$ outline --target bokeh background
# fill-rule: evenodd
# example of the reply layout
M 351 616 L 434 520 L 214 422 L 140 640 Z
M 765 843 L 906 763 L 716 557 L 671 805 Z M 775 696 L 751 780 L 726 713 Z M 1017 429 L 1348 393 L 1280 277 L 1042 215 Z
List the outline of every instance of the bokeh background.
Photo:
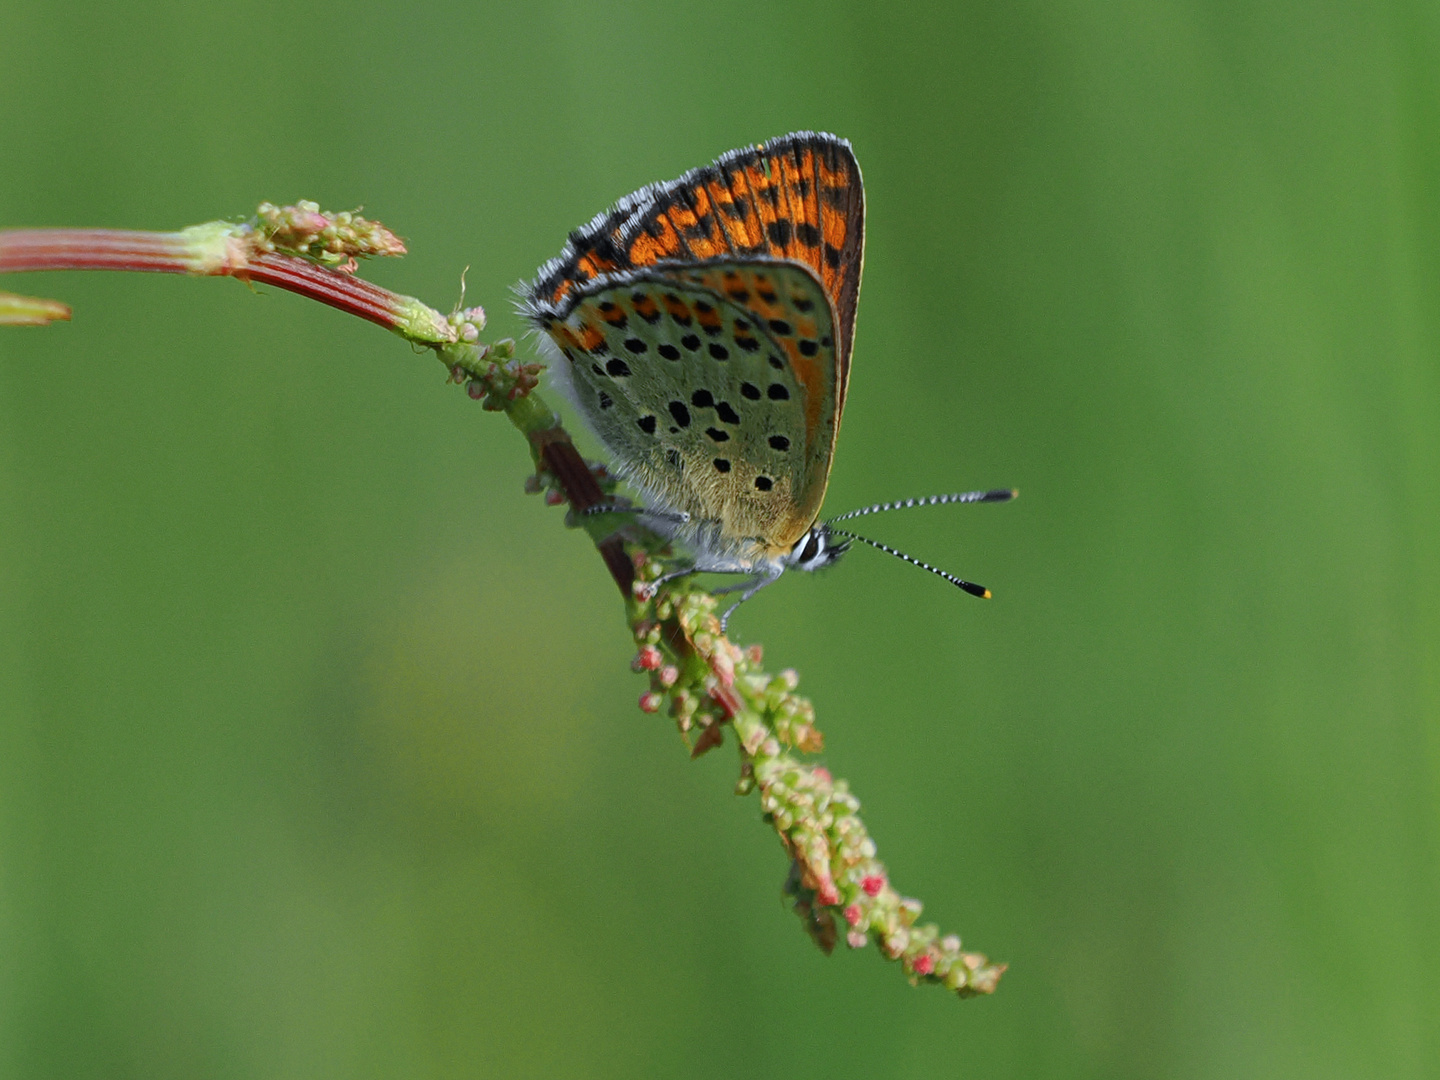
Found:
M 947 929 L 1012 966 L 995 998 L 964 1002 L 911 987 L 873 952 L 819 956 L 779 899 L 786 861 L 753 800 L 733 797 L 733 746 L 691 763 L 667 720 L 642 714 L 615 589 L 583 537 L 522 489 L 527 453 L 513 429 L 445 384 L 441 366 L 374 328 L 281 292 L 151 275 L 31 275 L 0 283 L 74 304 L 73 324 L 0 334 L 0 1076 L 23 1078 L 368 1077 L 1440 1077 L 1440 9 L 1427 2 L 816 3 L 106 4 L 0 0 L 0 224 L 171 228 L 299 198 L 368 210 L 407 237 L 413 254 L 368 275 L 448 309 L 463 269 L 497 336 L 521 333 L 507 292 L 613 199 L 741 145 L 805 126 L 847 135 L 866 173 L 870 228 L 853 379 L 828 507 L 996 484 L 1022 488 L 1019 503 L 875 518 L 872 533 L 995 589 L 984 605 L 874 552 L 858 552 L 826 576 L 791 575 L 742 610 L 737 634 L 801 673 L 829 740 L 827 764 L 854 783 L 896 882 Z

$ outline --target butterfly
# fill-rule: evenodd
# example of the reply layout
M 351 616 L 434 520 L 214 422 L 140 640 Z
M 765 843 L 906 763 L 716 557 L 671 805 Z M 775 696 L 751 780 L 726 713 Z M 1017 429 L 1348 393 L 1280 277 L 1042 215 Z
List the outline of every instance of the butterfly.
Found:
M 804 130 L 732 152 L 673 181 L 643 187 L 571 234 L 565 248 L 520 289 L 520 311 L 534 328 L 554 378 L 612 457 L 615 471 L 643 495 L 645 524 L 691 548 L 694 562 L 671 576 L 698 571 L 744 574 L 739 604 L 790 568 L 811 571 L 830 565 L 857 539 L 921 566 L 978 596 L 989 591 L 833 525 L 849 517 L 923 503 L 1001 501 L 1013 491 L 974 492 L 878 505 L 822 523 L 819 519 L 846 397 L 864 250 L 864 195 L 860 169 L 847 140 Z

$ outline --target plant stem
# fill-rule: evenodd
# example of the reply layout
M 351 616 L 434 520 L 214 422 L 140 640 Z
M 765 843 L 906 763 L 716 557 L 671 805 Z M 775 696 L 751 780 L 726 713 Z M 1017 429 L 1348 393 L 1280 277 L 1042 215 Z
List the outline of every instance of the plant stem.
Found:
M 726 723 L 734 728 L 741 755 L 740 794 L 758 789 L 763 813 L 792 860 L 786 891 L 809 934 L 828 953 L 837 942 L 841 925 L 852 949 L 874 942 L 886 957 L 899 961 L 911 980 L 941 984 L 963 996 L 992 993 L 1005 967 L 963 950 L 958 936 L 941 937 L 934 924 L 916 925 L 922 906 L 893 889 L 847 785 L 805 755 L 823 748 L 810 701 L 795 694 L 795 672 L 765 673 L 759 645 L 742 650 L 721 634 L 713 597 L 688 577 L 655 591 L 668 543 L 628 515 L 618 530 L 611 515 L 585 512 L 613 501 L 603 469 L 584 461 L 555 413 L 534 390 L 541 365 L 517 361 L 513 342 L 478 343 L 486 318 L 479 307 L 446 314 L 353 276 L 355 258 L 404 252 L 403 244 L 380 225 L 349 214 L 323 214 L 311 203 L 288 207 L 263 204 L 249 225 L 213 222 L 170 233 L 96 229 L 35 229 L 0 231 L 0 272 L 75 269 L 127 270 L 232 277 L 285 289 L 369 321 L 434 350 L 454 380 L 491 411 L 503 411 L 528 442 L 537 472 L 535 487 L 570 505 L 570 522 L 587 530 L 622 593 L 637 647 L 633 670 L 650 673 L 650 690 L 639 699 L 646 713 L 667 707 L 695 757 L 721 744 Z M 0 293 L 0 323 L 41 322 L 70 317 L 66 305 Z
M 341 270 L 317 264 L 313 259 L 275 248 L 271 235 L 250 225 L 211 222 L 174 233 L 102 229 L 32 229 L 0 230 L 0 272 L 63 270 L 116 270 L 233 277 L 294 292 L 385 327 L 422 344 L 441 344 L 456 340 L 455 331 L 442 315 L 412 297 L 396 294 Z

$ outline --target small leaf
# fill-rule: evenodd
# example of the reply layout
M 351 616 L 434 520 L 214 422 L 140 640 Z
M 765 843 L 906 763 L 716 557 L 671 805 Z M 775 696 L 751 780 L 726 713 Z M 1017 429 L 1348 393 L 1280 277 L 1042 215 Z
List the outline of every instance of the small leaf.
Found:
M 58 301 L 0 292 L 0 325 L 46 325 L 55 321 L 67 321 L 71 319 L 71 307 Z

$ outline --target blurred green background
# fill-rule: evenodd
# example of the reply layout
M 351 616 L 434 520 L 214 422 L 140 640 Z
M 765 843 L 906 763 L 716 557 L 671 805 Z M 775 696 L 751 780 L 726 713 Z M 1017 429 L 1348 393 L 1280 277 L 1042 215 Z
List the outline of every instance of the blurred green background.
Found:
M 868 184 L 868 252 L 853 379 L 827 507 L 979 486 L 1018 485 L 1018 504 L 878 518 L 870 532 L 994 588 L 989 605 L 865 550 L 822 577 L 791 575 L 742 610 L 737 633 L 800 672 L 829 740 L 828 764 L 855 785 L 896 882 L 948 930 L 1013 966 L 993 999 L 964 1002 L 906 983 L 872 952 L 820 957 L 779 901 L 786 862 L 754 799 L 735 799 L 733 746 L 692 764 L 666 719 L 642 715 L 615 588 L 583 538 L 523 489 L 523 441 L 444 382 L 441 366 L 373 327 L 278 291 L 152 275 L 14 275 L 0 286 L 68 300 L 73 324 L 0 334 L 0 1076 L 21 1078 L 368 1077 L 1440 1077 L 1440 9 L 1433 3 L 798 4 L 71 4 L 0 0 L 0 224 L 171 228 L 299 198 L 367 210 L 406 236 L 413 254 L 368 276 L 448 309 L 463 269 L 497 336 L 521 332 L 507 292 L 611 200 L 746 143 L 809 126 L 851 138 Z

